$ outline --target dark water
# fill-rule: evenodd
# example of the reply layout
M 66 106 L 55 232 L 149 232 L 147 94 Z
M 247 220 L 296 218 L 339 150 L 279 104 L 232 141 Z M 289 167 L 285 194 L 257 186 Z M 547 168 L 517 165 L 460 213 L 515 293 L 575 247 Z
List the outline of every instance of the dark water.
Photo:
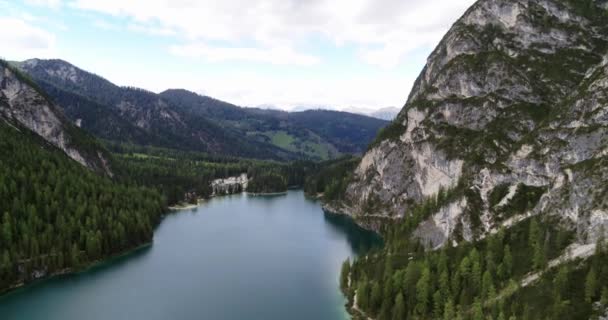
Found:
M 271 197 L 251 197 L 240 195 L 214 199 L 194 210 L 185 210 L 167 217 L 156 231 L 153 245 L 80 274 L 60 277 L 32 285 L 0 298 L 0 319 L 62 319 L 145 319 L 149 320 L 190 319 L 232 319 L 236 320 L 257 319 L 265 320 L 278 319 L 346 319 L 344 300 L 338 288 L 339 269 L 343 260 L 379 242 L 378 237 L 357 227 L 347 218 L 324 214 L 317 202 L 304 199 L 302 191 L 290 191 L 287 195 Z

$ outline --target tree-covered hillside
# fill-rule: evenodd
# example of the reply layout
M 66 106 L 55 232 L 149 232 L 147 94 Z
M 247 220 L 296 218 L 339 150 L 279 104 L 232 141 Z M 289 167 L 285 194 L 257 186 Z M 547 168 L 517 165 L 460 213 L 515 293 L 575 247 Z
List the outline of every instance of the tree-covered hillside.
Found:
M 155 225 L 159 222 L 165 202 L 157 191 L 118 184 L 106 177 L 96 174 L 70 159 L 62 152 L 25 128 L 0 122 L 0 241 L 0 290 L 45 276 L 77 269 L 93 262 L 136 247 L 151 241 Z
M 326 110 L 311 110 L 300 112 L 287 112 L 276 110 L 267 110 L 255 108 L 242 108 L 210 97 L 202 96 L 185 90 L 175 89 L 162 92 L 161 96 L 186 112 L 191 114 L 204 116 L 219 122 L 261 142 L 270 143 L 285 150 L 299 154 L 304 157 L 320 160 L 332 159 L 344 154 L 359 154 L 364 152 L 379 130 L 389 122 L 383 120 L 351 113 Z
M 237 156 L 264 159 L 291 159 L 297 156 L 287 151 L 242 135 L 237 131 L 221 126 L 202 115 L 186 114 L 169 103 L 156 93 L 136 88 L 117 86 L 98 76 L 77 68 L 62 60 L 44 60 L 32 59 L 18 64 L 20 68 L 30 76 L 47 93 L 51 100 L 61 107 L 70 120 L 98 138 L 119 142 L 220 154 L 228 156 Z
M 185 201 L 195 201 L 199 198 L 209 198 L 212 194 L 211 182 L 216 179 L 238 176 L 246 172 L 250 182 L 248 191 L 257 193 L 286 191 L 288 187 L 303 186 L 305 178 L 314 169 L 314 164 L 307 161 L 279 162 L 236 158 L 170 149 L 137 146 L 109 143 L 108 147 L 113 153 L 117 177 L 120 181 L 132 185 L 137 185 L 155 188 L 167 198 L 167 202 L 171 205 Z

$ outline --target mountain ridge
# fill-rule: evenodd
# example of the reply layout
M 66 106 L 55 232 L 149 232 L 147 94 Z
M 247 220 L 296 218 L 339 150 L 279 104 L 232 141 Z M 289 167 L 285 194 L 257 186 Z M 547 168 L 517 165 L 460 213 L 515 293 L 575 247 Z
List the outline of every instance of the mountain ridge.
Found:
M 351 139 L 339 139 L 315 128 L 304 128 L 284 113 L 280 111 L 241 107 L 213 98 L 199 95 L 189 91 L 169 89 L 158 94 L 142 89 L 117 86 L 105 79 L 80 69 L 62 60 L 48 60 L 32 59 L 19 63 L 20 68 L 33 77 L 64 109 L 67 116 L 84 128 L 100 138 L 115 141 L 122 141 L 136 144 L 185 149 L 234 156 L 273 159 L 311 158 L 315 159 L 334 158 L 343 153 L 362 153 L 378 130 L 387 123 L 353 115 L 346 115 L 360 125 L 354 127 L 354 132 L 367 131 Z M 368 122 L 372 127 L 364 127 Z M 334 121 L 334 126 L 340 125 Z
M 35 133 L 51 144 L 60 149 L 73 160 L 90 169 L 112 175 L 107 152 L 95 142 L 93 138 L 81 132 L 71 124 L 55 104 L 51 102 L 47 94 L 36 86 L 33 82 L 7 62 L 0 60 L 0 108 L 0 116 L 4 122 L 18 130 L 22 127 Z

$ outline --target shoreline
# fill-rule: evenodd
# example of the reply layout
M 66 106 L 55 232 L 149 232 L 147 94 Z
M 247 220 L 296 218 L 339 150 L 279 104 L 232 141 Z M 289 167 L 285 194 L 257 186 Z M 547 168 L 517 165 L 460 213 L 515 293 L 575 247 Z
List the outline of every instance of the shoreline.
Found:
M 243 191 L 237 193 L 233 193 L 217 195 L 212 195 L 208 198 L 197 198 L 197 204 L 190 203 L 186 203 L 171 205 L 166 208 L 170 211 L 178 211 L 183 210 L 194 209 L 198 207 L 205 202 L 213 198 L 216 198 L 228 196 L 240 194 L 244 194 L 250 196 L 274 196 L 283 195 L 287 194 L 290 190 L 298 190 L 294 188 L 295 189 L 289 189 L 285 191 L 275 192 L 258 193 Z
M 287 194 L 289 190 L 285 190 L 287 191 L 275 192 L 255 193 L 253 192 L 243 192 L 247 195 L 256 196 L 268 196 L 283 195 Z
M 66 268 L 48 274 L 40 278 L 25 282 L 22 281 L 14 284 L 4 289 L 0 290 L 0 299 L 32 286 L 36 284 L 51 280 L 60 276 L 69 275 L 75 275 L 86 272 L 110 262 L 110 261 L 124 257 L 143 249 L 152 246 L 153 240 L 133 248 L 124 250 L 115 254 L 113 254 L 103 259 L 95 260 L 81 267 L 75 268 Z

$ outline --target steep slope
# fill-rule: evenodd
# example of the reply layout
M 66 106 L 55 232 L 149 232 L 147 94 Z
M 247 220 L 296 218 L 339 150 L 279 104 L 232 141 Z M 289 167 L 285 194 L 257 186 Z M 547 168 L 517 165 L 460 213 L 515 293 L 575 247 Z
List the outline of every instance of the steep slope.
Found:
M 373 208 L 376 214 L 401 217 L 408 215 L 408 210 L 443 191 L 458 189 L 462 194 L 449 211 L 449 226 L 461 220 L 478 220 L 481 224 L 476 232 L 481 234 L 499 226 L 507 217 L 498 213 L 491 200 L 503 200 L 489 197 L 498 186 L 507 191 L 501 207 L 517 195 L 518 185 L 546 189 L 546 193 L 534 208 L 536 213 L 545 209 L 548 199 L 561 190 L 572 166 L 593 158 L 594 154 L 602 151 L 604 129 L 601 124 L 585 130 L 561 119 L 567 116 L 572 119 L 576 113 L 584 121 L 582 105 L 590 98 L 600 110 L 606 107 L 587 91 L 601 76 L 600 72 L 608 52 L 605 18 L 600 9 L 586 10 L 573 1 L 511 1 L 489 0 L 478 2 L 457 22 L 432 54 L 416 83 L 404 108 L 394 123 L 383 132 L 362 160 L 347 191 L 347 209 L 355 214 L 366 214 L 364 208 Z M 570 216 L 575 218 L 592 208 L 578 208 Z M 454 231 L 451 227 L 442 231 L 447 239 Z M 566 215 L 565 207 L 552 214 Z M 474 235 L 466 231 L 464 237 L 470 240 Z
M 57 103 L 63 107 L 66 115 L 82 128 L 103 139 L 145 145 L 149 145 L 221 154 L 225 155 L 261 158 L 286 159 L 296 157 L 284 150 L 240 136 L 238 132 L 219 126 L 200 115 L 186 114 L 177 109 L 155 93 L 135 88 L 119 87 L 96 75 L 89 73 L 61 60 L 46 60 L 32 59 L 20 63 L 19 67 L 31 76 Z
M 162 92 L 161 96 L 186 112 L 207 117 L 264 142 L 271 143 L 286 150 L 317 159 L 324 159 L 333 158 L 345 153 L 362 153 L 381 127 L 386 125 L 385 121 L 350 113 L 325 110 L 311 110 L 300 112 L 286 112 L 275 110 L 252 108 L 242 108 L 225 102 L 184 90 L 173 89 Z
M 0 60 L 0 293 L 23 285 L 28 282 L 52 275 L 68 273 L 110 256 L 135 248 L 151 241 L 154 224 L 159 222 L 164 206 L 163 199 L 156 191 L 118 184 L 113 181 L 107 154 L 96 140 L 69 122 L 61 112 L 33 82 L 5 62 Z
M 605 313 L 608 301 L 605 237 L 608 226 L 607 180 L 608 173 L 608 1 L 594 0 L 479 0 L 455 23 L 428 59 L 397 119 L 381 133 L 362 159 L 340 199 L 327 204 L 326 209 L 353 215 L 360 223 L 384 232 L 388 246 L 380 253 L 344 266 L 342 288 L 349 295 L 352 312 L 383 319 L 408 318 L 481 319 L 490 314 L 493 318 L 554 319 L 590 319 Z
M 63 115 L 60 109 L 49 100 L 45 93 L 39 90 L 36 85 L 6 62 L 0 60 L 0 118 L 7 124 L 18 127 L 22 126 L 33 131 L 52 144 L 64 151 L 70 158 L 91 169 L 112 175 L 111 170 L 108 164 L 107 156 L 94 139 L 72 125 Z

